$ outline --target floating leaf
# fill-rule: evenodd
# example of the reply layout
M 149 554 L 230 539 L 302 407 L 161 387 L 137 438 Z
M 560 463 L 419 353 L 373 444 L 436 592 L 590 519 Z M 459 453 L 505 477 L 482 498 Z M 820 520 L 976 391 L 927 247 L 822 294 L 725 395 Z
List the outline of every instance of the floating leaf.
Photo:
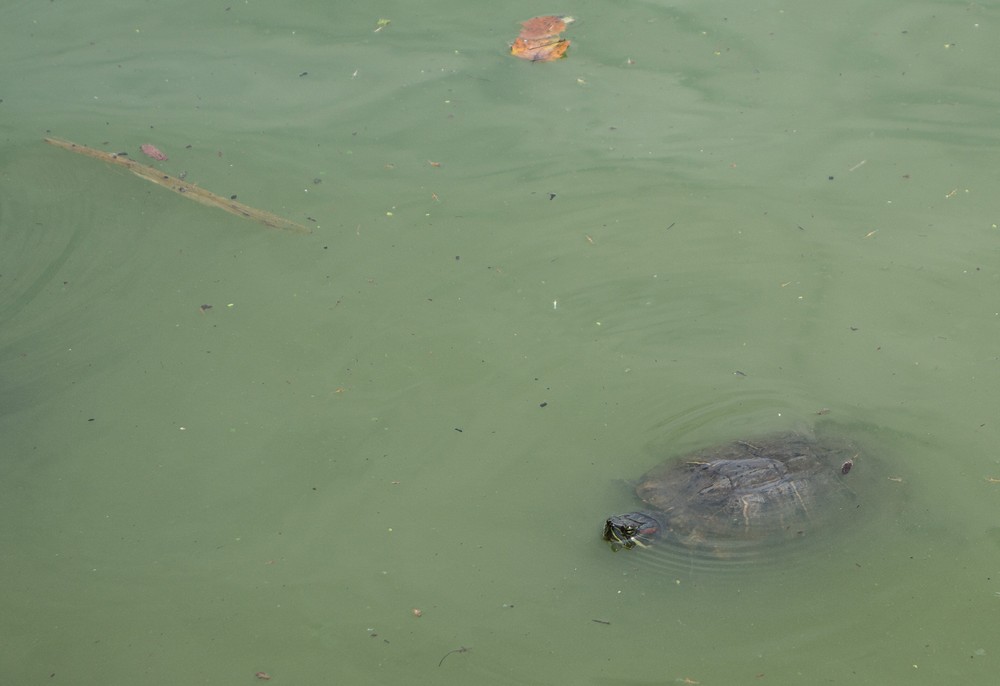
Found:
M 527 39 L 519 37 L 514 42 L 511 49 L 511 54 L 522 59 L 545 62 L 563 58 L 571 42 L 566 39 L 554 40 L 550 38 L 542 39 Z
M 165 161 L 169 159 L 163 152 L 151 144 L 146 144 L 140 145 L 140 150 L 147 156 L 159 161 Z
M 520 37 L 527 39 L 537 38 L 556 37 L 564 31 L 569 23 L 574 21 L 573 17 L 548 15 L 536 17 L 523 22 Z
M 569 40 L 560 38 L 561 34 L 574 19 L 568 16 L 547 15 L 532 18 L 522 23 L 520 33 L 511 46 L 511 54 L 518 58 L 534 61 L 552 61 L 564 57 L 567 49 L 570 44 Z

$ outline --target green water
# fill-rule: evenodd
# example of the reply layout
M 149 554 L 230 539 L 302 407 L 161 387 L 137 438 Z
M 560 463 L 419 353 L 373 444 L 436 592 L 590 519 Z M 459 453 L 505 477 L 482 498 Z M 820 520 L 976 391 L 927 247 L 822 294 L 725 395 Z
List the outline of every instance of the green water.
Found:
M 972 3 L 739 3 L 585 2 L 559 7 L 439 2 L 140 3 L 97 2 L 12 2 L 0 30 L 0 636 L 0 672 L 9 684 L 249 684 L 263 670 L 277 683 L 608 684 L 994 684 L 1000 599 L 1000 465 L 996 403 L 1000 377 L 998 272 L 996 8 Z M 861 506 L 852 525 L 738 572 L 651 566 L 639 555 L 613 554 L 598 541 L 603 516 L 635 506 L 624 484 L 664 458 L 726 439 L 824 422 L 866 449 L 852 474 Z M 168 153 L 163 171 L 309 226 L 310 236 L 281 233 L 191 202 L 117 168 L 43 144 L 45 135 L 135 156 L 147 141 Z M 521 21 L 544 11 L 574 14 L 568 59 L 533 65 L 504 54 Z

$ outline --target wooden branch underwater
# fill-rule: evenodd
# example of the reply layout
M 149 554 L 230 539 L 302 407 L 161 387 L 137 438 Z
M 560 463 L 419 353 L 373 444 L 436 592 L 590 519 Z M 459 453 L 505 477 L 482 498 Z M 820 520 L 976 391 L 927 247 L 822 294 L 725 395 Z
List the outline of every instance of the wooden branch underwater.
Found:
M 126 168 L 134 174 L 204 205 L 216 207 L 235 215 L 260 223 L 269 228 L 307 234 L 311 232 L 308 228 L 269 212 L 251 207 L 232 199 L 221 196 L 175 177 L 168 175 L 153 167 L 142 164 L 125 155 L 107 152 L 55 138 L 44 138 L 45 142 L 60 148 L 91 157 Z

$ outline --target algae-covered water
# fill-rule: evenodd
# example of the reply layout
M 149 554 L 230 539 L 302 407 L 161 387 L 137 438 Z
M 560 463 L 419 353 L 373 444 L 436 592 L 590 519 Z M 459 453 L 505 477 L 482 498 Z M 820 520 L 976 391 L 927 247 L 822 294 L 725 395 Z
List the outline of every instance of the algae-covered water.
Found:
M 16 2 L 5 11 L 0 49 L 0 673 L 12 684 L 252 684 L 262 672 L 274 683 L 611 684 L 992 684 L 997 673 L 1000 588 L 999 323 L 997 9 L 970 3 L 612 3 L 471 5 L 453 2 L 140 3 L 98 2 Z M 641 550 L 612 553 L 599 539 L 604 516 L 636 506 L 628 483 L 662 460 L 729 439 L 821 425 L 864 448 L 851 475 L 860 508 L 850 523 L 734 569 L 661 564 Z M 310 235 L 279 232 L 190 200 L 117 167 L 44 144 L 47 135 L 134 157 L 207 190 L 310 227 Z M 522 20 L 549 12 L 574 15 L 567 59 L 533 64 L 506 54 Z M 154 163 L 138 149 L 152 143 L 170 158 Z

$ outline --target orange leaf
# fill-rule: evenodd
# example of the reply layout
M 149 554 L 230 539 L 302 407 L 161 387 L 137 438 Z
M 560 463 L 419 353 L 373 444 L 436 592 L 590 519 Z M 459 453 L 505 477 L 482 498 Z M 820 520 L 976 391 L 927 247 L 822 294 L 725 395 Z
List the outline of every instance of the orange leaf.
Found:
M 519 36 L 526 39 L 534 39 L 557 36 L 566 29 L 567 24 L 573 21 L 573 17 L 567 17 L 550 15 L 535 17 L 522 23 L 522 28 Z
M 519 37 L 514 42 L 511 49 L 511 54 L 525 60 L 546 62 L 555 60 L 564 57 L 571 41 L 563 39 L 553 41 L 549 39 L 527 39 Z
M 522 30 L 511 46 L 511 54 L 519 58 L 534 61 L 552 61 L 564 57 L 571 41 L 560 38 L 561 33 L 574 19 L 568 16 L 547 15 L 532 18 L 522 23 Z

